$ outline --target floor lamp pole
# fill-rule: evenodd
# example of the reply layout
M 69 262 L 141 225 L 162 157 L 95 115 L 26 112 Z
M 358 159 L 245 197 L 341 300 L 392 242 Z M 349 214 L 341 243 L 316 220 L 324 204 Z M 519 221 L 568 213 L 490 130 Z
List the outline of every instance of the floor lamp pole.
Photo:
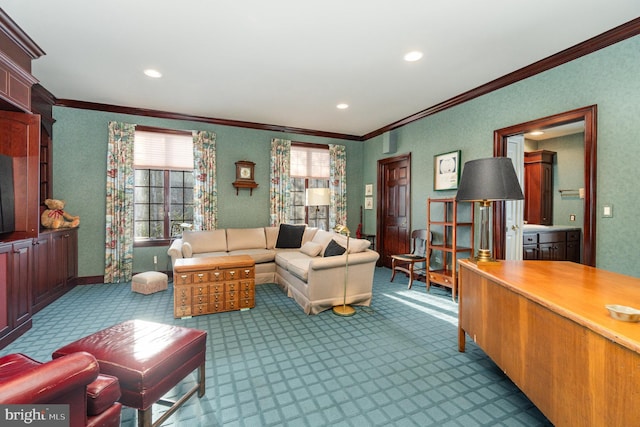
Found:
M 339 316 L 347 317 L 355 314 L 355 309 L 351 306 L 346 304 L 346 298 L 348 279 L 348 266 L 349 248 L 350 232 L 346 226 L 342 226 L 340 230 L 345 232 L 347 240 L 346 253 L 345 269 L 345 273 L 343 295 L 343 304 L 338 306 L 333 306 L 333 313 Z

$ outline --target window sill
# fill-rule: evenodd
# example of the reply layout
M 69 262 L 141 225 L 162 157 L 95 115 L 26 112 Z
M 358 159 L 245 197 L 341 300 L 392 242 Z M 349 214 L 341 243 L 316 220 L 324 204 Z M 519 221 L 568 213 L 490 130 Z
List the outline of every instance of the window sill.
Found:
M 141 247 L 149 247 L 166 246 L 170 246 L 172 240 L 170 239 L 147 239 L 143 240 L 138 240 L 134 241 L 134 248 Z

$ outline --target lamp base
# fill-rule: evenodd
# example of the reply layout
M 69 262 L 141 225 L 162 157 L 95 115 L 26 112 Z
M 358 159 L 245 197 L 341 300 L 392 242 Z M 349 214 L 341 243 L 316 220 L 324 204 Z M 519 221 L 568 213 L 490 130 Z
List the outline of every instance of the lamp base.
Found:
M 356 311 L 352 306 L 348 305 L 340 305 L 338 306 L 334 306 L 332 310 L 334 314 L 339 316 L 346 317 L 352 316 L 355 315 Z
M 500 264 L 501 261 L 493 258 L 488 258 L 472 257 L 468 259 L 475 264 L 480 265 L 495 265 Z

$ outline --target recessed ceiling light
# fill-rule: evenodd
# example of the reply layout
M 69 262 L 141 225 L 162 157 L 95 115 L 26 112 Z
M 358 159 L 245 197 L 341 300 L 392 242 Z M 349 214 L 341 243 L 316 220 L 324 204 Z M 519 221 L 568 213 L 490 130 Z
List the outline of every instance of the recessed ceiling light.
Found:
M 419 60 L 423 57 L 423 53 L 418 51 L 411 51 L 404 55 L 404 60 L 408 62 L 414 62 Z
M 146 69 L 145 71 L 144 69 L 144 74 L 152 78 L 158 78 L 162 77 L 162 74 L 158 71 L 154 69 Z
M 349 105 L 345 103 L 339 103 L 341 104 L 337 104 L 336 108 L 341 109 L 345 109 L 349 108 Z
M 534 131 L 529 134 L 532 136 L 538 136 L 544 134 L 544 132 L 542 131 Z

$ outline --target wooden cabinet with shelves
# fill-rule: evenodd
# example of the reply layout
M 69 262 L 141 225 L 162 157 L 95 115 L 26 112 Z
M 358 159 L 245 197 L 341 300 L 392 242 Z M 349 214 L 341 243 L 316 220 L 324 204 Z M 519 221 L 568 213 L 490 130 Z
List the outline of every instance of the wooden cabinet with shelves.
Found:
M 537 260 L 570 261 L 580 263 L 580 245 L 581 229 L 571 229 L 555 230 L 532 232 L 523 234 L 523 260 Z
M 524 153 L 525 174 L 524 181 L 524 193 L 525 197 L 524 208 L 524 222 L 530 224 L 551 225 L 553 222 L 553 158 L 556 153 L 551 151 L 543 150 Z
M 427 205 L 427 225 L 430 238 L 427 245 L 427 257 L 430 267 L 427 276 L 427 287 L 434 283 L 450 288 L 452 292 L 452 299 L 456 299 L 458 283 L 457 266 L 457 259 L 471 257 L 474 245 L 474 204 L 467 202 L 457 202 L 454 198 L 436 199 L 429 198 Z

